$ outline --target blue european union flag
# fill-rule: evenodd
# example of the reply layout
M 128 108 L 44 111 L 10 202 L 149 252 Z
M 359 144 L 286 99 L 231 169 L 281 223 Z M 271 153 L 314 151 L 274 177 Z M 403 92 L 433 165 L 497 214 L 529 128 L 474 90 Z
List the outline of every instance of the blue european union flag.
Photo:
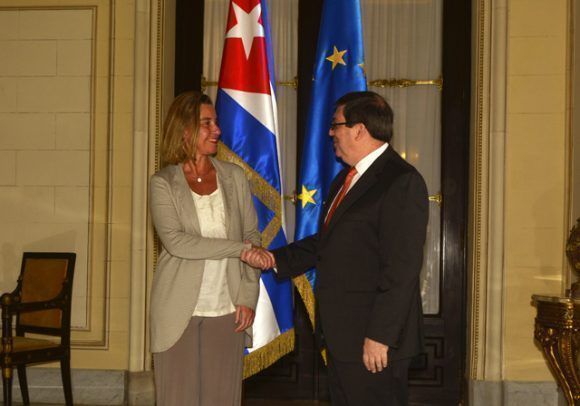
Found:
M 313 83 L 299 182 L 295 239 L 299 240 L 317 232 L 322 209 L 322 204 L 328 193 L 331 181 L 342 168 L 342 163 L 336 158 L 328 132 L 337 99 L 349 92 L 367 90 L 364 66 L 364 54 L 361 15 L 359 0 L 324 0 L 313 78 Z M 313 289 L 317 273 L 312 269 L 306 273 L 308 286 L 297 286 L 306 305 L 311 321 L 314 322 Z

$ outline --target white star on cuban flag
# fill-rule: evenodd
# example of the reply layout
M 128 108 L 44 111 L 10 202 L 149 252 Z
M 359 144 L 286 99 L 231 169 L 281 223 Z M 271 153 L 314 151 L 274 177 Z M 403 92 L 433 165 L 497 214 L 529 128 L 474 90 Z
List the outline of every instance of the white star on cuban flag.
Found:
M 262 7 L 259 0 L 248 1 L 244 0 L 233 0 L 231 4 L 227 27 L 226 38 L 220 73 L 219 88 L 227 93 L 274 134 L 278 135 L 277 120 L 277 109 L 275 96 L 271 85 L 270 74 L 268 67 L 269 62 L 262 19 Z M 240 5 L 245 5 L 255 3 L 249 12 L 245 11 Z
M 259 21 L 261 14 L 261 5 L 257 4 L 249 13 L 245 12 L 242 8 L 235 3 L 231 3 L 234 10 L 237 22 L 226 34 L 226 38 L 241 38 L 246 56 L 246 59 L 249 59 L 249 55 L 251 50 L 253 41 L 255 37 L 264 37 L 264 31 L 263 26 Z
M 258 216 L 263 245 L 270 248 L 275 248 L 286 244 L 283 222 L 282 184 L 280 180 L 279 149 L 274 69 L 267 10 L 265 0 L 231 0 L 229 9 L 216 103 L 222 134 L 221 140 L 225 146 L 222 158 L 236 162 L 245 168 L 250 174 L 254 203 Z M 292 302 L 292 287 L 290 281 L 277 281 L 271 271 L 262 273 L 259 299 L 253 329 L 254 333 L 253 348 L 246 350 L 250 354 L 246 357 L 244 376 L 250 375 L 268 366 L 275 360 L 293 349 L 294 340 Z

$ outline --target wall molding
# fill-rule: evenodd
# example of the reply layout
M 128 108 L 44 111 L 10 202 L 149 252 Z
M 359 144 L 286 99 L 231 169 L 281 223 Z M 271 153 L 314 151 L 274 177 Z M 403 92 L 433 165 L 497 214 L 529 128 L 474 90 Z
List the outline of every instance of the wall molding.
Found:
M 150 287 L 156 260 L 157 249 L 155 235 L 148 212 L 148 188 L 149 178 L 158 168 L 158 146 L 162 123 L 164 99 L 167 98 L 167 86 L 172 85 L 173 63 L 167 59 L 173 57 L 174 35 L 175 0 L 136 0 L 135 51 L 135 75 L 134 108 L 132 216 L 131 267 L 131 288 L 130 311 L 131 323 L 129 335 L 130 346 L 129 369 L 134 372 L 151 370 L 152 359 L 149 349 L 149 327 L 148 323 Z
M 114 0 L 58 0 L 49 1 L 27 0 L 0 0 L 0 11 L 49 11 L 60 12 L 87 10 L 92 14 L 92 37 L 90 84 L 90 127 L 89 200 L 87 229 L 88 233 L 86 252 L 87 256 L 85 285 L 86 291 L 85 304 L 80 324 L 72 328 L 71 346 L 75 349 L 107 349 L 109 344 L 108 330 L 109 320 L 109 305 L 112 226 L 112 192 L 113 188 L 112 173 L 112 162 L 113 110 L 115 90 L 114 74 L 115 58 L 114 50 L 115 30 L 114 24 L 115 18 Z M 75 279 L 81 278 L 81 274 L 77 272 Z
M 474 45 L 473 75 L 472 126 L 470 212 L 469 230 L 470 240 L 469 264 L 470 274 L 469 311 L 468 375 L 469 379 L 502 380 L 503 350 L 502 345 L 504 286 L 504 181 L 506 124 L 507 32 L 507 0 L 477 0 L 473 9 Z

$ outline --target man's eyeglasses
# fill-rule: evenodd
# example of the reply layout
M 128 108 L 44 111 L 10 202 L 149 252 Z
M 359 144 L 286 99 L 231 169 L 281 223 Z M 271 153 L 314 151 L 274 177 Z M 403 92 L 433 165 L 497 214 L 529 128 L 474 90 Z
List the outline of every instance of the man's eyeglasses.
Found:
M 338 127 L 343 125 L 347 125 L 346 126 L 353 124 L 349 122 L 332 122 L 330 125 L 330 129 L 334 131 Z

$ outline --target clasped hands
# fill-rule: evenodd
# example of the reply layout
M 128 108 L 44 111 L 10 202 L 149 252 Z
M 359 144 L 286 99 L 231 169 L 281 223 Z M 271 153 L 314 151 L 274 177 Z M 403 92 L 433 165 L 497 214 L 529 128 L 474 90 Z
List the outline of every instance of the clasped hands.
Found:
M 276 266 L 276 262 L 273 254 L 269 251 L 263 248 L 252 245 L 252 247 L 248 249 L 243 250 L 241 254 L 241 260 L 254 268 L 258 268 L 262 270 L 266 270 L 272 268 Z

